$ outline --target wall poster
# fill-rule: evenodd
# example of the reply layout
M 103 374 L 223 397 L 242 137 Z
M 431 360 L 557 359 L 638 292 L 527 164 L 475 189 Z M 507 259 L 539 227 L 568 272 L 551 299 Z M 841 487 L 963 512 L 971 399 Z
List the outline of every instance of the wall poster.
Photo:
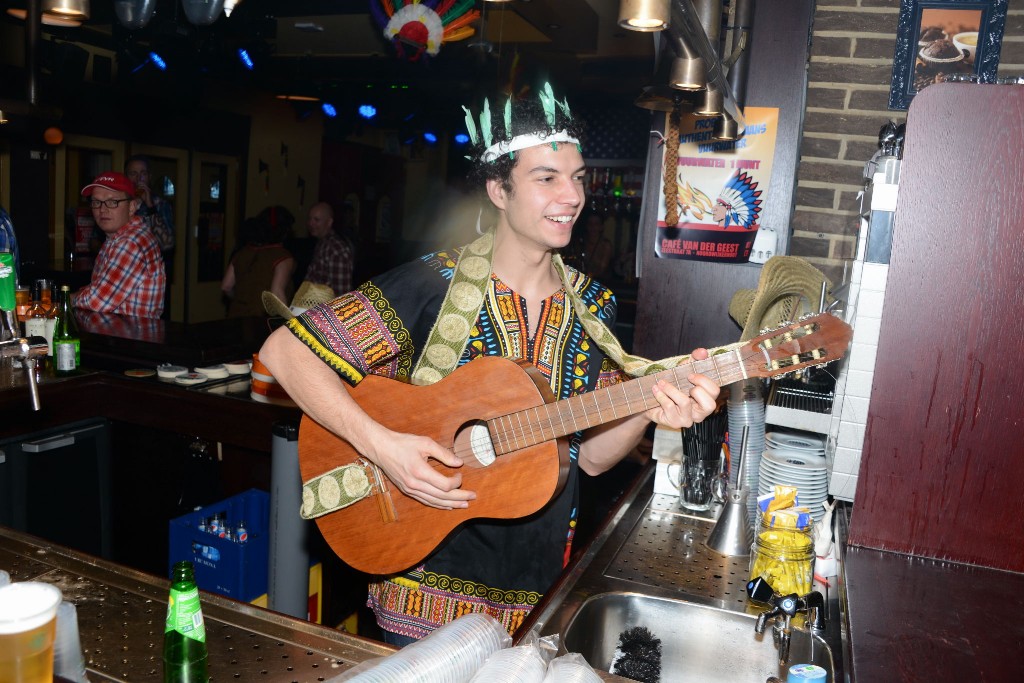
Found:
M 675 196 L 676 206 L 667 212 L 664 177 L 661 181 L 655 250 L 658 257 L 727 263 L 764 262 L 764 248 L 760 259 L 754 250 L 754 243 L 760 227 L 759 221 L 770 179 L 778 125 L 778 108 L 748 107 L 744 110 L 746 129 L 744 136 L 734 142 L 716 141 L 711 138 L 716 117 L 683 117 L 680 122 Z M 674 225 L 667 225 L 666 216 L 678 216 Z

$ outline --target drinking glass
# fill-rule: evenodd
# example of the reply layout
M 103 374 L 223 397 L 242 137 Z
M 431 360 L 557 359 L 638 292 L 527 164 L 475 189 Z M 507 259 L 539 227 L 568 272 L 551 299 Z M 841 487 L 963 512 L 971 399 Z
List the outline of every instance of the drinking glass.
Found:
M 0 588 L 0 681 L 15 683 L 53 683 L 53 648 L 57 610 L 62 598 L 60 590 L 49 584 L 41 582 L 17 582 Z

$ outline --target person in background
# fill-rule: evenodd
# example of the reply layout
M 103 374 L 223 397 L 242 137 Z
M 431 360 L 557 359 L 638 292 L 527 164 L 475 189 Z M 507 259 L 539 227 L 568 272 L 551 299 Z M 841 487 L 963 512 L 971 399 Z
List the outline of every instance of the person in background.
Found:
M 20 282 L 20 253 L 17 239 L 11 217 L 1 204 L 0 206 L 0 252 L 4 251 L 11 252 L 13 256 L 16 279 Z
M 328 285 L 338 294 L 352 290 L 354 252 L 353 246 L 347 235 L 338 234 L 334 227 L 334 211 L 327 202 L 319 202 L 309 209 L 307 224 L 309 234 L 317 239 L 311 263 L 303 280 L 313 283 Z M 354 208 L 347 203 L 343 208 L 343 222 L 348 215 L 350 224 L 354 215 Z
M 141 217 L 158 242 L 164 262 L 167 285 L 165 292 L 165 310 L 169 311 L 170 295 L 170 283 L 173 277 L 175 247 L 176 243 L 173 210 L 172 204 L 153 191 L 150 185 L 150 161 L 146 155 L 131 155 L 124 165 L 125 174 L 135 185 L 136 196 L 141 200 L 137 215 Z
M 287 249 L 281 243 L 284 237 L 282 230 L 283 222 L 273 226 L 263 217 L 245 219 L 242 228 L 243 246 L 232 257 L 222 280 L 221 289 L 229 299 L 227 316 L 232 317 L 265 315 L 262 299 L 262 291 L 269 290 L 281 300 L 287 302 L 291 300 L 293 290 L 291 277 L 295 267 L 295 260 Z
M 76 308 L 147 318 L 159 318 L 163 310 L 166 281 L 166 276 L 158 242 L 143 220 L 136 212 L 142 200 L 135 196 L 135 184 L 125 175 L 108 170 L 82 189 L 81 195 L 89 198 L 94 220 L 106 237 L 97 255 L 90 283 L 74 294 L 73 303 Z
M 353 446 L 364 458 L 380 467 L 398 490 L 422 504 L 444 510 L 472 507 L 478 493 L 462 488 L 462 475 L 446 476 L 431 465 L 432 459 L 457 469 L 464 461 L 428 437 L 394 430 L 370 417 L 345 389 L 372 373 L 420 384 L 483 355 L 495 355 L 527 360 L 544 376 L 557 398 L 568 398 L 625 381 L 628 377 L 610 355 L 622 357 L 606 336 L 600 346 L 583 326 L 582 314 L 595 326 L 614 327 L 616 304 L 612 291 L 553 257 L 569 243 L 573 224 L 583 210 L 585 166 L 579 145 L 580 124 L 570 117 L 568 105 L 555 101 L 548 85 L 540 97 L 512 101 L 508 115 L 491 117 L 490 129 L 477 136 L 477 123 L 467 114 L 472 140 L 473 179 L 496 209 L 496 225 L 467 247 L 432 253 L 385 273 L 334 300 L 309 309 L 272 333 L 258 355 L 304 413 Z M 569 435 L 569 469 L 564 487 L 543 509 L 526 518 L 496 522 L 478 520 L 463 525 L 423 562 L 399 574 L 373 578 L 368 602 L 388 643 L 405 645 L 463 614 L 483 611 L 496 619 L 512 634 L 558 577 L 569 558 L 577 516 L 580 469 L 594 476 L 611 468 L 635 447 L 652 421 L 676 428 L 689 426 L 713 413 L 719 388 L 704 375 L 689 374 L 689 393 L 660 380 L 645 397 L 646 411 Z M 462 352 L 435 341 L 435 334 L 448 339 L 462 337 Z M 503 386 L 480 386 L 479 392 L 502 392 Z M 694 358 L 707 358 L 707 350 L 697 350 Z M 433 364 L 446 361 L 449 367 L 438 370 Z M 416 408 L 395 406 L 396 412 Z M 450 408 L 470 412 L 465 405 Z
M 614 249 L 612 243 L 604 234 L 604 223 L 600 214 L 592 210 L 587 210 L 581 218 L 582 229 L 579 234 L 577 245 L 578 253 L 583 266 L 579 268 L 597 280 L 607 281 L 610 271 Z

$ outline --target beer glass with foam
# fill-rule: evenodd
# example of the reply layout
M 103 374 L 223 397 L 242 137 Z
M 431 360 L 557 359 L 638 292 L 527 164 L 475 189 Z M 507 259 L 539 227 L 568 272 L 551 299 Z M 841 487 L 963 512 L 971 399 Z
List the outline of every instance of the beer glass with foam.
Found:
M 53 649 L 57 610 L 62 598 L 60 590 L 49 584 L 41 582 L 16 582 L 0 588 L 0 681 L 15 683 L 51 683 L 53 679 Z

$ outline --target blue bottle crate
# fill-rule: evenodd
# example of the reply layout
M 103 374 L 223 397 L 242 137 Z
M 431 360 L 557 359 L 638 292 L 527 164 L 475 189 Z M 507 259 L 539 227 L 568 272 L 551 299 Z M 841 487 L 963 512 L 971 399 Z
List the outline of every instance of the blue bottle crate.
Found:
M 268 586 L 269 514 L 269 493 L 253 489 L 170 520 L 168 576 L 175 561 L 189 560 L 193 562 L 197 584 L 200 589 L 248 603 L 265 594 Z M 200 530 L 200 520 L 210 518 L 217 513 L 223 513 L 232 529 L 241 521 L 245 521 L 248 532 L 248 542 L 240 543 Z

